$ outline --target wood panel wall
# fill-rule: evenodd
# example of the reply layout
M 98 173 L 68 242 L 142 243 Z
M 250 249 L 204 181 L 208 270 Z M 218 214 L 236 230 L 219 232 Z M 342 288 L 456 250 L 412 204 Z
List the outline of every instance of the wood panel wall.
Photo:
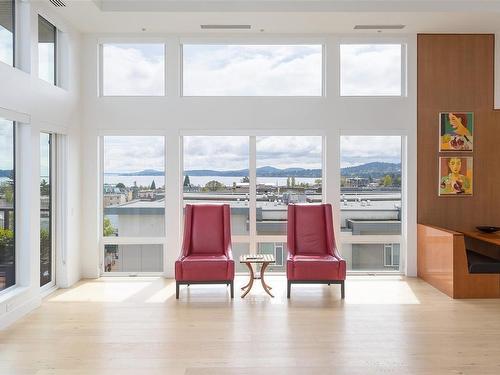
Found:
M 417 138 L 418 152 L 418 201 L 417 218 L 419 223 L 433 225 L 458 231 L 471 230 L 477 225 L 493 225 L 500 226 L 500 111 L 494 111 L 494 35 L 439 35 L 423 34 L 418 36 L 418 134 Z M 438 113 L 447 111 L 474 111 L 475 117 L 474 150 L 472 154 L 474 158 L 474 193 L 472 197 L 438 197 L 439 174 L 438 165 L 439 124 Z

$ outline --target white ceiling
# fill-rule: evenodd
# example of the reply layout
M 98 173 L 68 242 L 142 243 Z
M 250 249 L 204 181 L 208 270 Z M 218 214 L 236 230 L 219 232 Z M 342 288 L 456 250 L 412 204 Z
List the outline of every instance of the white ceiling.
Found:
M 164 33 L 193 33 L 214 34 L 222 31 L 200 29 L 200 24 L 251 24 L 253 29 L 239 32 L 244 34 L 263 33 L 366 33 L 366 31 L 354 31 L 353 26 L 357 24 L 403 24 L 408 26 L 403 31 L 384 31 L 383 33 L 450 32 L 465 33 L 476 33 L 500 31 L 500 1 L 496 0 L 479 1 L 451 0 L 420 1 L 392 0 L 260 0 L 151 0 L 63 0 L 68 6 L 64 8 L 56 8 L 49 4 L 69 22 L 82 32 L 93 33 L 136 33 L 146 29 L 145 34 Z

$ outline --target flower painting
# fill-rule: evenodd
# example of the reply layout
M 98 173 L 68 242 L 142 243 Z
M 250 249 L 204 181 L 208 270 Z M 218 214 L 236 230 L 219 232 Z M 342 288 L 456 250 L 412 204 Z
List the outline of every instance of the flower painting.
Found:
M 473 151 L 474 114 L 471 112 L 442 112 L 440 115 L 440 146 L 439 151 Z
M 472 195 L 473 191 L 472 181 L 473 181 L 473 157 L 439 157 L 440 169 L 440 175 L 439 196 L 445 196 Z

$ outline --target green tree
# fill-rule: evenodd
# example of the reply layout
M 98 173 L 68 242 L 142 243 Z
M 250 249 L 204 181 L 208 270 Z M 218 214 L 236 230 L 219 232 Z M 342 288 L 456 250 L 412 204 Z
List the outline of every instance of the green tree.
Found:
M 4 190 L 5 198 L 6 202 L 9 203 L 13 203 L 14 197 L 13 190 L 13 186 L 11 185 L 7 185 Z
M 207 182 L 205 186 L 205 189 L 209 191 L 216 191 L 223 190 L 225 186 L 225 185 L 218 181 L 214 180 Z
M 392 177 L 390 175 L 386 175 L 383 180 L 383 186 L 385 187 L 392 186 L 393 182 Z
M 295 187 L 296 186 L 296 182 L 295 177 L 292 177 L 291 180 L 291 187 Z
M 155 181 L 153 180 L 150 186 L 151 191 L 152 190 L 156 190 L 156 188 Z
M 246 176 L 242 178 L 241 182 L 244 183 L 249 183 L 250 181 L 248 176 Z
M 105 217 L 104 220 L 103 231 L 103 235 L 106 237 L 113 236 L 115 233 L 115 228 L 113 227 L 111 222 L 109 218 Z
M 50 194 L 50 186 L 45 179 L 43 179 L 40 184 L 40 195 L 45 196 L 51 195 Z
M 122 183 L 121 182 L 117 184 L 116 187 L 117 188 L 121 190 L 125 190 L 126 188 L 126 186 Z
M 287 186 L 288 188 L 291 187 L 291 182 L 290 177 L 287 177 Z
M 183 186 L 185 187 L 189 187 L 191 186 L 190 179 L 188 175 L 186 175 L 184 179 Z

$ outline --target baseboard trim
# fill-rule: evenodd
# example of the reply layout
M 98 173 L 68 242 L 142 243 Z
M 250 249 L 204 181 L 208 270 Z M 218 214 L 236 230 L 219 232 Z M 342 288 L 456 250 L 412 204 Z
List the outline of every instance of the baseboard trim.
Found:
M 7 312 L 0 316 L 0 330 L 3 330 L 7 328 L 12 324 L 26 315 L 41 305 L 41 299 L 40 294 L 34 297 L 21 304 L 12 310 Z

